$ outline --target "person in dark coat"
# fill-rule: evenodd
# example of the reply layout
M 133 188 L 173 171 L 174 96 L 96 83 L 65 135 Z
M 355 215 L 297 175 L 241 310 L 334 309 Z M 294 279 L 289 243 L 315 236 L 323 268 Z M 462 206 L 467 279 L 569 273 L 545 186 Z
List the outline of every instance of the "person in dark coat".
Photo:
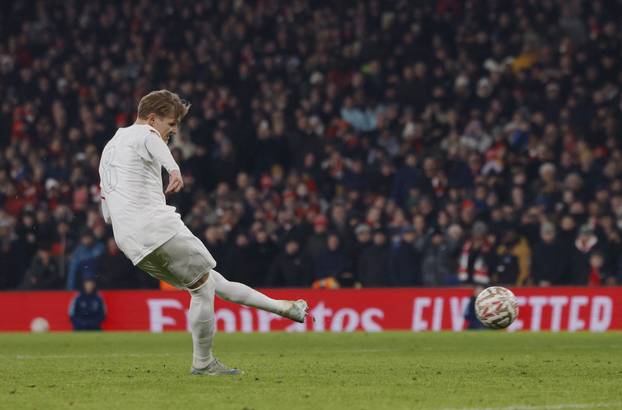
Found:
M 16 247 L 7 235 L 3 237 L 3 230 L 0 228 L 0 255 L 0 265 L 4 272 L 0 276 L 0 290 L 17 288 L 22 280 L 18 253 Z
M 215 226 L 208 226 L 203 233 L 203 241 L 206 247 L 210 252 L 216 261 L 219 262 L 223 260 L 226 254 L 226 247 L 223 240 L 222 228 Z
M 386 234 L 383 230 L 379 229 L 374 232 L 373 239 L 373 244 L 368 248 L 366 252 L 362 253 L 359 258 L 358 265 L 359 278 L 363 286 L 368 287 L 385 287 L 391 285 L 391 275 L 389 269 L 389 265 L 390 257 Z
M 106 317 L 106 306 L 104 300 L 97 291 L 97 287 L 94 277 L 92 274 L 85 274 L 81 292 L 72 299 L 69 309 L 69 314 L 74 330 L 78 331 L 87 330 L 101 330 L 101 325 Z
M 351 269 L 353 276 L 353 282 L 360 283 L 360 274 L 358 270 L 358 262 L 362 254 L 364 254 L 372 244 L 371 242 L 372 234 L 371 229 L 368 224 L 361 223 L 354 228 L 355 242 L 349 255 L 352 264 Z
M 314 279 L 319 280 L 330 278 L 337 278 L 344 272 L 348 270 L 350 263 L 342 249 L 339 237 L 336 233 L 331 233 L 327 235 L 326 244 L 326 249 L 318 254 L 313 260 L 314 274 Z
M 305 248 L 305 252 L 315 261 L 326 249 L 327 239 L 328 219 L 323 214 L 319 214 L 314 218 L 313 225 L 313 233 L 308 237 Z
M 22 289 L 31 290 L 37 290 L 52 289 L 60 287 L 61 281 L 60 268 L 59 263 L 56 257 L 52 256 L 48 245 L 43 244 L 37 251 L 23 279 L 21 286 Z
M 422 175 L 421 171 L 417 167 L 417 156 L 415 152 L 408 152 L 405 158 L 403 166 L 398 170 L 394 178 L 391 196 L 399 205 L 403 204 L 406 199 L 411 188 L 416 188 L 420 182 Z
M 560 244 L 563 254 L 567 256 L 562 260 L 561 275 L 559 284 L 569 284 L 572 270 L 572 259 L 570 256 L 574 251 L 578 228 L 577 223 L 572 215 L 567 214 L 560 217 L 558 228 L 556 231 L 556 237 Z
M 445 235 L 437 228 L 430 232 L 424 240 L 422 248 L 422 262 L 421 266 L 422 276 L 422 285 L 429 287 L 448 285 L 455 276 L 456 261 L 461 242 L 462 232 L 461 228 L 457 225 L 452 225 L 447 231 Z
M 264 283 L 269 271 L 272 262 L 275 258 L 278 251 L 277 247 L 268 234 L 265 229 L 261 228 L 254 233 L 254 240 L 251 246 L 253 250 L 254 263 L 252 269 L 253 283 L 256 283 L 258 287 L 260 284 Z
M 99 283 L 101 289 L 126 289 L 149 288 L 156 288 L 158 285 L 158 281 L 137 269 L 131 262 L 119 249 L 114 238 L 108 238 L 106 245 L 106 252 L 101 260 L 101 273 L 98 279 Z
M 252 274 L 254 270 L 254 264 L 256 253 L 252 247 L 248 236 L 246 233 L 240 232 L 235 237 L 235 241 L 230 248 L 228 253 L 222 264 L 222 269 L 228 273 L 228 279 L 232 281 L 245 283 L 251 286 L 257 286 L 259 283 L 258 278 L 254 278 Z
M 495 269 L 492 275 L 492 284 L 499 285 L 511 286 L 515 284 L 519 274 L 519 267 L 518 258 L 510 252 L 510 248 L 501 245 L 495 259 L 496 263 Z
M 404 227 L 400 233 L 400 242 L 391 247 L 390 258 L 390 271 L 393 275 L 392 284 L 396 286 L 421 286 L 421 258 L 415 247 L 416 233 L 412 227 Z
M 312 280 L 312 265 L 310 260 L 301 250 L 300 242 L 293 238 L 286 242 L 283 250 L 277 255 L 270 268 L 268 276 L 266 280 L 266 286 L 273 287 L 310 287 Z
M 564 257 L 563 246 L 557 237 L 555 227 L 551 222 L 543 223 L 540 229 L 540 241 L 535 244 L 532 256 L 531 265 L 531 273 L 536 283 L 540 286 L 548 286 L 561 284 L 562 278 L 563 261 Z

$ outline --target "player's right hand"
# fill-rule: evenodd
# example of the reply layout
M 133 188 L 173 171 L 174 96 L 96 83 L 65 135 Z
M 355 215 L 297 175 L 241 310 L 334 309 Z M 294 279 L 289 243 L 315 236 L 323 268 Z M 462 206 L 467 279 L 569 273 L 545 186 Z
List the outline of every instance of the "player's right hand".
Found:
M 165 194 L 176 193 L 180 191 L 184 187 L 184 183 L 181 174 L 179 170 L 173 170 L 169 175 L 169 183 L 165 191 Z

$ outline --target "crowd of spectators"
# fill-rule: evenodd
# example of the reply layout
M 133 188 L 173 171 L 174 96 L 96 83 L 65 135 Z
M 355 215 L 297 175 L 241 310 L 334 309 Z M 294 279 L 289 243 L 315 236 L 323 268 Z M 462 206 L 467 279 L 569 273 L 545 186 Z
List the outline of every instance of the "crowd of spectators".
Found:
M 98 168 L 100 151 L 117 128 L 133 123 L 139 97 L 154 89 L 167 88 L 193 103 L 189 114 L 170 146 L 186 180 L 184 191 L 169 198 L 191 230 L 204 241 L 227 278 L 258 286 L 318 287 L 383 286 L 439 286 L 469 283 L 523 285 L 602 285 L 620 282 L 622 215 L 622 3 L 618 0 L 531 0 L 508 2 L 490 0 L 384 1 L 174 1 L 15 1 L 0 5 L 0 111 L 0 289 L 79 289 L 84 272 L 97 272 L 100 288 L 147 287 L 159 285 L 131 265 L 118 249 L 99 213 Z

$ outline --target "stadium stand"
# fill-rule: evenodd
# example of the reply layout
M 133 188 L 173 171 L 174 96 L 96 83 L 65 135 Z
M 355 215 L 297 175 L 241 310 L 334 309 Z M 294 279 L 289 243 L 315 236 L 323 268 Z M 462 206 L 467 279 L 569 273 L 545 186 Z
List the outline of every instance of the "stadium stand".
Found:
M 622 210 L 622 66 L 622 6 L 619 1 L 531 0 L 519 2 L 438 0 L 418 2 L 416 7 L 408 1 L 161 1 L 55 2 L 15 0 L 0 7 L 0 289 L 78 289 L 84 271 L 97 271 L 101 287 L 158 287 L 120 255 L 99 213 L 98 166 L 101 149 L 117 128 L 133 123 L 138 98 L 156 88 L 172 89 L 194 105 L 171 147 L 186 179 L 185 191 L 169 198 L 193 232 L 205 242 L 227 277 L 255 286 L 436 286 L 466 283 L 525 285 L 605 285 L 620 282 Z

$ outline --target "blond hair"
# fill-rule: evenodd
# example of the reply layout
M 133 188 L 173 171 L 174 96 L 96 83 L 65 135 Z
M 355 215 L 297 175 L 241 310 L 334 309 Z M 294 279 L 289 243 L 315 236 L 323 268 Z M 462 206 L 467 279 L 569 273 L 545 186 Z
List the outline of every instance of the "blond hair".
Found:
M 156 90 L 158 91 L 153 91 L 141 98 L 138 107 L 138 118 L 142 119 L 146 119 L 149 114 L 153 113 L 162 118 L 169 117 L 174 118 L 179 122 L 184 118 L 191 106 L 189 102 L 180 98 L 177 94 L 167 90 Z

